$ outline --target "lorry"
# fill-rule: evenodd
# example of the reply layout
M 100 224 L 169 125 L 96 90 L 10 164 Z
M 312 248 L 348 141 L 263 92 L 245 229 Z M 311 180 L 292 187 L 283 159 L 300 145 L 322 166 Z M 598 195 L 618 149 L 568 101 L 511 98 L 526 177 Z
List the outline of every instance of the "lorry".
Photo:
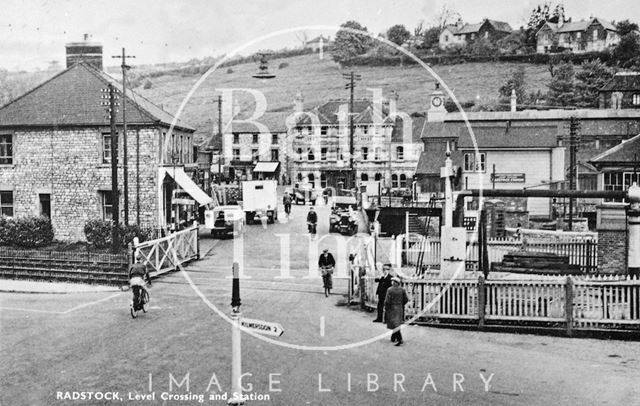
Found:
M 305 204 L 310 201 L 311 205 L 316 205 L 317 196 L 317 192 L 310 183 L 295 183 L 293 190 L 293 199 L 296 204 Z
M 211 230 L 211 233 L 214 238 L 230 236 L 234 237 L 242 233 L 245 219 L 244 213 L 240 205 L 221 205 L 205 211 L 205 228 Z
M 242 207 L 246 217 L 246 224 L 253 224 L 256 220 L 261 221 L 265 219 L 269 223 L 273 223 L 277 218 L 277 181 L 273 180 L 252 180 L 242 182 Z

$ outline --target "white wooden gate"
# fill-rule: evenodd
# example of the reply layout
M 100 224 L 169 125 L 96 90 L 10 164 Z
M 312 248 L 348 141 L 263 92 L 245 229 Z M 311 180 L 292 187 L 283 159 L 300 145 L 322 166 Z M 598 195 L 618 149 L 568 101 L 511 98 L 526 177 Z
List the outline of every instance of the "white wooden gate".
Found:
M 134 245 L 134 255 L 141 255 L 142 260 L 149 270 L 150 276 L 156 276 L 163 273 L 177 269 L 178 265 L 185 263 L 195 258 L 199 258 L 198 227 L 196 222 L 192 227 L 173 233 L 161 238 L 144 242 Z

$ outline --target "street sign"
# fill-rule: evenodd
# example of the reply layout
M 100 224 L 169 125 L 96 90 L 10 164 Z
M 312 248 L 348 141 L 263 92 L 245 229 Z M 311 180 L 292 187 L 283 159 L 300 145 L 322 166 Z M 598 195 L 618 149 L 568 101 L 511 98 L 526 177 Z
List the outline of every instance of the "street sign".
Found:
M 496 173 L 491 175 L 492 177 L 492 181 L 496 183 L 525 183 L 525 173 Z
M 253 319 L 241 318 L 240 322 L 242 327 L 255 331 L 257 333 L 275 336 L 281 336 L 284 332 L 283 327 L 277 323 L 273 323 L 265 321 Z
M 180 198 L 173 198 L 172 200 L 172 204 L 183 205 L 195 205 L 195 201 L 190 199 Z

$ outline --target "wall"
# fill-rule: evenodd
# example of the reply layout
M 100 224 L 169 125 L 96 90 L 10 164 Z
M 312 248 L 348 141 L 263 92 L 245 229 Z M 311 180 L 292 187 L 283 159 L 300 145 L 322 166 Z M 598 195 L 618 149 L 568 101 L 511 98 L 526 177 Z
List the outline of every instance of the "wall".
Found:
M 605 274 L 625 274 L 627 271 L 627 226 L 625 205 L 611 203 L 597 206 L 598 253 L 598 272 Z
M 0 167 L 0 187 L 14 191 L 14 216 L 40 215 L 39 193 L 51 193 L 51 214 L 56 239 L 75 241 L 85 240 L 83 228 L 86 220 L 103 218 L 99 190 L 111 191 L 111 165 L 102 162 L 102 132 L 109 132 L 107 127 L 63 130 L 17 131 L 13 133 L 14 165 Z M 143 226 L 154 227 L 157 222 L 157 164 L 159 156 L 159 130 L 148 128 L 139 130 L 140 140 L 140 173 L 141 221 Z M 129 185 L 129 217 L 132 224 L 136 218 L 136 160 L 136 129 L 128 131 Z M 121 195 L 119 208 L 123 209 L 123 172 L 120 166 L 119 175 Z M 123 148 L 119 148 L 121 158 Z

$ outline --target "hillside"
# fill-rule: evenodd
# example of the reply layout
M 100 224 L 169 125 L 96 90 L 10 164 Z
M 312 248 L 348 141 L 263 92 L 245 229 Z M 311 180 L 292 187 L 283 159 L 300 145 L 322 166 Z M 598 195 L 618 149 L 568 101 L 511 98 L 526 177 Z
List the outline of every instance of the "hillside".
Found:
M 212 73 L 193 94 L 180 116 L 197 130 L 198 139 L 207 139 L 213 134 L 217 117 L 216 88 L 252 88 L 260 91 L 265 95 L 268 105 L 267 111 L 290 111 L 296 93 L 301 90 L 305 99 L 305 108 L 310 109 L 328 99 L 347 98 L 349 92 L 343 88 L 346 82 L 341 76 L 350 69 L 342 69 L 327 55 L 321 60 L 317 54 L 270 60 L 269 64 L 271 72 L 276 74 L 276 78 L 269 80 L 259 80 L 251 77 L 257 70 L 257 64 L 251 63 L 231 67 L 232 72 L 228 73 L 225 67 Z M 429 96 L 434 87 L 434 79 L 420 66 L 390 67 L 358 67 L 354 70 L 363 77 L 357 85 L 356 97 L 372 97 L 367 88 L 380 88 L 387 98 L 393 89 L 399 93 L 398 108 L 407 113 L 426 111 Z M 488 103 L 497 99 L 499 87 L 506 81 L 512 70 L 522 64 L 510 63 L 465 63 L 467 64 L 433 66 L 433 70 L 448 84 L 460 101 L 474 100 L 480 103 Z M 141 86 L 135 90 L 141 94 L 174 114 L 200 76 L 164 75 L 150 79 L 153 87 L 145 89 Z M 550 79 L 546 66 L 525 64 L 527 86 L 529 91 L 546 91 L 546 84 Z M 251 97 L 240 94 L 240 106 L 247 111 L 253 110 Z M 280 63 L 287 63 L 286 67 L 278 69 Z

